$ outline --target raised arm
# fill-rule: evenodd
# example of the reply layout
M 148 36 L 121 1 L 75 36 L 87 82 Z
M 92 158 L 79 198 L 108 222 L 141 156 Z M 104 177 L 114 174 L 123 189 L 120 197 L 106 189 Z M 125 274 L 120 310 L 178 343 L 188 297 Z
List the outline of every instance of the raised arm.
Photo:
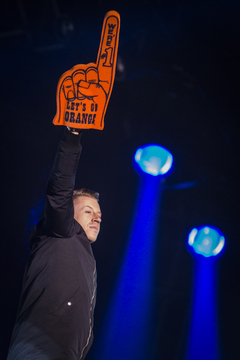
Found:
M 73 199 L 72 199 L 75 182 L 75 177 L 81 150 L 80 137 L 82 136 L 77 132 L 71 133 L 73 132 L 66 129 L 64 139 L 60 141 L 58 149 L 48 182 L 47 186 L 46 197 L 44 212 L 44 225 L 47 231 L 58 237 L 69 237 L 73 235 L 74 219 Z

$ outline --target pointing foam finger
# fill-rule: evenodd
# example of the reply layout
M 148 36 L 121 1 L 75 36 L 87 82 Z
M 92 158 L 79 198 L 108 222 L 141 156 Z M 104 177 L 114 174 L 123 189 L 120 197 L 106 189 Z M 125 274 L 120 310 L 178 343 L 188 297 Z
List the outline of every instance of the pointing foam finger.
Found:
M 109 11 L 106 15 L 104 19 L 98 55 L 96 63 L 82 64 L 78 64 L 63 74 L 59 80 L 58 84 L 56 97 L 57 107 L 57 112 L 52 122 L 56 125 L 62 125 L 82 129 L 94 129 L 103 130 L 104 126 L 104 118 L 112 90 L 115 74 L 119 36 L 120 26 L 120 16 L 116 11 Z

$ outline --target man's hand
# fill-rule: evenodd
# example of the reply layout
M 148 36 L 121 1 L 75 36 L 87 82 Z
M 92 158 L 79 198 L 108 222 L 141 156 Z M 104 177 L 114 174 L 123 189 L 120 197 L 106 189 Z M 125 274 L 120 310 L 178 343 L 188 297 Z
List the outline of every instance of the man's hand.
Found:
M 63 74 L 59 81 L 57 91 L 57 112 L 52 123 L 56 125 L 64 125 L 72 128 L 85 129 L 92 128 L 102 130 L 104 126 L 104 117 L 113 86 L 117 56 L 118 43 L 120 26 L 120 17 L 118 13 L 114 11 L 110 11 L 106 15 L 104 19 L 99 50 L 96 63 L 90 63 L 86 65 L 78 65 Z

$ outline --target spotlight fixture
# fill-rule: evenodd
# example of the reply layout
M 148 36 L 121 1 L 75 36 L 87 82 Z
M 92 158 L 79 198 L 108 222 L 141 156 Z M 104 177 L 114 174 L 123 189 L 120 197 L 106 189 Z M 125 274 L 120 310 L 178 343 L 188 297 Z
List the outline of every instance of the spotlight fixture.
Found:
M 136 162 L 142 171 L 153 176 L 157 176 L 161 175 L 162 176 L 168 173 L 172 166 L 173 162 L 173 157 L 171 153 L 167 149 L 163 147 L 158 145 L 153 144 L 151 145 L 146 145 L 138 149 L 135 154 L 134 158 Z
M 210 226 L 203 226 L 201 227 L 192 229 L 188 237 L 188 245 L 193 249 L 195 253 L 199 254 L 205 257 L 209 257 L 218 255 L 222 250 L 224 247 L 225 243 L 225 239 L 221 231 L 218 229 L 214 227 Z

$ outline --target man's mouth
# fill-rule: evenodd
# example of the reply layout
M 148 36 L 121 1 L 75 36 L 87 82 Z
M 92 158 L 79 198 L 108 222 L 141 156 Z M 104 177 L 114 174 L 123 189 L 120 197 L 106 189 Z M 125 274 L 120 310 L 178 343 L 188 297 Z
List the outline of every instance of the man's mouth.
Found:
M 99 231 L 98 227 L 94 226 L 90 226 L 90 228 L 96 231 Z

